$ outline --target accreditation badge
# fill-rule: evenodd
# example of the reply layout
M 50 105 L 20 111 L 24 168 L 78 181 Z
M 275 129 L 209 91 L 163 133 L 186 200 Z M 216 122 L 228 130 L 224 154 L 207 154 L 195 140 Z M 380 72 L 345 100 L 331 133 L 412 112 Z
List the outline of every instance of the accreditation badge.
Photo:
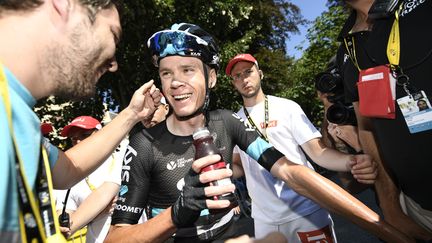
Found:
M 424 91 L 418 91 L 420 92 L 413 93 L 398 99 L 397 98 L 397 102 L 403 115 L 409 130 L 411 134 L 420 132 L 432 129 L 432 107 L 429 100 L 426 95 Z

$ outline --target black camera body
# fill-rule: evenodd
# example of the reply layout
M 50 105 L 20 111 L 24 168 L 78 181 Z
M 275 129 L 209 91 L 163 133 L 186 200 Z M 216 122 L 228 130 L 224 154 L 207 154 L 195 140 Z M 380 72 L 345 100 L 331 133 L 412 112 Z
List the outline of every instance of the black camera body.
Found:
M 65 212 L 59 215 L 59 223 L 61 227 L 65 227 L 70 228 L 70 217 L 68 213 Z
M 317 90 L 323 93 L 329 93 L 336 94 L 342 92 L 343 94 L 343 86 L 342 79 L 337 68 L 336 67 L 332 67 L 327 70 L 327 71 L 319 73 L 315 76 L 315 86 Z
M 316 89 L 322 93 L 328 94 L 327 98 L 329 102 L 334 104 L 328 108 L 326 115 L 327 120 L 335 124 L 342 125 L 352 125 L 356 126 L 357 122 L 354 110 L 351 104 L 345 104 L 345 98 L 344 94 L 343 81 L 336 66 L 333 65 L 324 72 L 320 73 L 315 76 L 315 85 Z
M 329 107 L 326 114 L 326 117 L 329 122 L 340 125 L 348 125 L 357 126 L 357 121 L 356 117 L 355 112 L 352 106 L 348 106 L 341 103 L 336 103 Z

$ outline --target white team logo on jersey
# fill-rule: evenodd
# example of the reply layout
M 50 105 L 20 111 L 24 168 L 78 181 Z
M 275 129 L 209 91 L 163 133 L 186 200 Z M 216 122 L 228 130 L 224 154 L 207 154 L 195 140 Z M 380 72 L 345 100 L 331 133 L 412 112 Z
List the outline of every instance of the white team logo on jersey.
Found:
M 167 163 L 166 168 L 171 171 L 174 170 L 178 168 L 185 167 L 188 163 L 192 163 L 193 159 L 193 158 L 188 159 L 182 158 L 181 158 L 176 161 L 171 161 Z
M 123 164 L 122 169 L 122 181 L 124 181 L 129 182 L 130 176 L 130 170 L 131 168 L 129 164 L 132 160 L 134 156 L 135 157 L 137 156 L 137 152 L 135 149 L 128 145 L 126 152 L 124 156 Z
M 167 163 L 167 169 L 169 170 L 173 170 L 177 168 L 177 163 L 175 161 L 171 161 Z
M 182 190 L 185 184 L 184 178 L 180 179 L 177 183 L 177 188 L 179 191 L 183 191 Z

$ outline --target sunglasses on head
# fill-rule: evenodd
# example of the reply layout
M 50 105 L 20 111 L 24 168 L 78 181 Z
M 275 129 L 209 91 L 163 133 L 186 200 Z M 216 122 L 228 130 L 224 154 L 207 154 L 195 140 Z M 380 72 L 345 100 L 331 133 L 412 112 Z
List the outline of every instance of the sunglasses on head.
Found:
M 152 36 L 148 41 L 148 46 L 152 51 L 158 58 L 176 54 L 177 55 L 190 55 L 194 52 L 197 52 L 196 55 L 199 56 L 201 55 L 200 51 L 204 46 L 208 46 L 208 42 L 207 42 L 199 37 L 191 34 L 184 31 L 159 31 Z

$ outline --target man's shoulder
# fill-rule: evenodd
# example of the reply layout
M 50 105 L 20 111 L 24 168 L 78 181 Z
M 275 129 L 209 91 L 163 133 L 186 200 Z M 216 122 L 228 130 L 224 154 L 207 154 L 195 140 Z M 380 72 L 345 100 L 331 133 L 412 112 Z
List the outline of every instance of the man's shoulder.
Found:
M 146 128 L 142 126 L 140 130 L 138 130 L 129 137 L 130 142 L 140 140 L 144 142 L 145 141 L 153 142 L 154 141 L 161 137 L 161 134 L 166 132 L 167 130 L 165 121 L 162 122 L 152 127 L 148 128 Z
M 233 116 L 233 114 L 236 114 L 233 111 L 225 109 L 217 109 L 209 112 L 209 116 L 210 120 L 221 120 L 226 118 L 229 117 Z
M 268 97 L 270 105 L 272 105 L 272 103 L 277 105 L 288 106 L 298 106 L 300 105 L 296 102 L 292 100 L 287 98 L 275 96 L 269 95 L 266 97 Z

